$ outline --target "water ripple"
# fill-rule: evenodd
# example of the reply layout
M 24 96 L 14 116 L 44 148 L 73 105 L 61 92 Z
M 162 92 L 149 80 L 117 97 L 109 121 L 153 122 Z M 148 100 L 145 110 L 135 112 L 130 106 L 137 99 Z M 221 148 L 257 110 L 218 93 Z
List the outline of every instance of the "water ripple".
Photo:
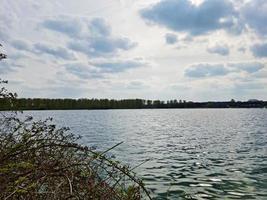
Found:
M 71 127 L 74 132 L 83 136 L 82 143 L 96 146 L 100 150 L 106 149 L 121 141 L 125 142 L 112 152 L 118 159 L 131 165 L 137 165 L 145 160 L 151 159 L 136 170 L 152 193 L 153 199 L 195 199 L 199 200 L 206 199 L 267 199 L 267 109 L 173 109 L 165 110 L 160 110 L 121 110 L 87 111 L 42 111 L 26 112 L 25 116 L 31 114 L 37 117 L 44 118 L 52 115 L 58 124 Z

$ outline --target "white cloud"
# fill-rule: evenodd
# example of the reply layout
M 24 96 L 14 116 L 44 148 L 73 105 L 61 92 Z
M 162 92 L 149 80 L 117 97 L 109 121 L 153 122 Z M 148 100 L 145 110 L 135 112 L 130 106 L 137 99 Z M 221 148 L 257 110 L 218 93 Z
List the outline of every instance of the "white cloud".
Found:
M 261 97 L 267 99 L 266 87 L 262 87 L 266 82 L 267 73 L 266 64 L 266 16 L 265 12 L 266 2 L 262 0 L 248 1 L 218 0 L 193 1 L 185 0 L 167 0 L 125 1 L 123 5 L 116 1 L 107 2 L 103 0 L 94 1 L 44 0 L 35 1 L 31 0 L 20 1 L 12 0 L 2 0 L 0 10 L 0 42 L 4 45 L 3 49 L 8 56 L 7 60 L 0 63 L 0 76 L 12 80 L 11 88 L 25 97 L 35 96 L 50 97 L 56 97 L 56 93 L 63 97 L 97 97 L 120 98 L 146 98 L 171 99 L 178 98 L 190 100 L 211 100 L 215 94 L 218 99 L 230 98 L 233 93 L 235 98 Z M 259 89 L 243 89 L 247 87 Z

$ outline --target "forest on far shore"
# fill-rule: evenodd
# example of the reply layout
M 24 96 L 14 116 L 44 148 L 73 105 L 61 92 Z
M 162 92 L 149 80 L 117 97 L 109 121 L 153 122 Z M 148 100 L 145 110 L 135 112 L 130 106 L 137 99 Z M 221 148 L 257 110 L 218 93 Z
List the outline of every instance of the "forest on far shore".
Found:
M 267 108 L 267 101 L 252 100 L 244 101 L 236 101 L 232 99 L 231 101 L 215 102 L 196 102 L 181 100 L 171 100 L 167 101 L 153 100 L 133 99 L 113 100 L 115 99 L 108 100 L 110 99 L 56 99 L 34 98 L 22 98 L 16 99 L 11 106 L 8 99 L 0 98 L 0 110 L 51 110 L 84 109 L 129 109 L 164 108 Z

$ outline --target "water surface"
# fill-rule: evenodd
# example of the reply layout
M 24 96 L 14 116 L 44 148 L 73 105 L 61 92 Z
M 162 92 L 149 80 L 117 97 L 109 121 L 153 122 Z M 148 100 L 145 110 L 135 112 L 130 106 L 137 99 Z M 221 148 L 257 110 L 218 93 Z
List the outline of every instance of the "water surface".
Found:
M 32 115 L 38 118 L 53 117 L 56 123 L 62 126 L 69 126 L 73 132 L 82 135 L 82 143 L 92 146 L 96 146 L 99 150 L 104 150 L 122 141 L 125 142 L 111 152 L 124 163 L 128 163 L 133 167 L 149 158 L 150 160 L 135 170 L 151 191 L 154 199 L 267 199 L 267 109 L 160 109 L 154 110 L 144 109 L 142 110 L 94 110 L 60 111 L 28 111 L 23 114 Z

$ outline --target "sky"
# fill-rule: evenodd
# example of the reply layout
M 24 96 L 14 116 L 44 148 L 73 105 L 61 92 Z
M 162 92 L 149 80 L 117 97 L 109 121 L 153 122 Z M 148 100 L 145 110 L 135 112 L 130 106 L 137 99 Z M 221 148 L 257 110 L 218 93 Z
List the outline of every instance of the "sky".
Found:
M 63 98 L 102 98 L 117 99 L 134 98 L 167 100 L 172 99 L 179 99 L 197 101 L 221 101 L 233 99 L 239 100 L 258 99 L 267 100 L 267 0 L 96 0 L 0 0 L 0 35 L 1 51 L 7 54 L 8 58 L 0 63 L 0 77 L 9 81 L 8 88 L 12 91 L 16 91 L 20 97 Z

